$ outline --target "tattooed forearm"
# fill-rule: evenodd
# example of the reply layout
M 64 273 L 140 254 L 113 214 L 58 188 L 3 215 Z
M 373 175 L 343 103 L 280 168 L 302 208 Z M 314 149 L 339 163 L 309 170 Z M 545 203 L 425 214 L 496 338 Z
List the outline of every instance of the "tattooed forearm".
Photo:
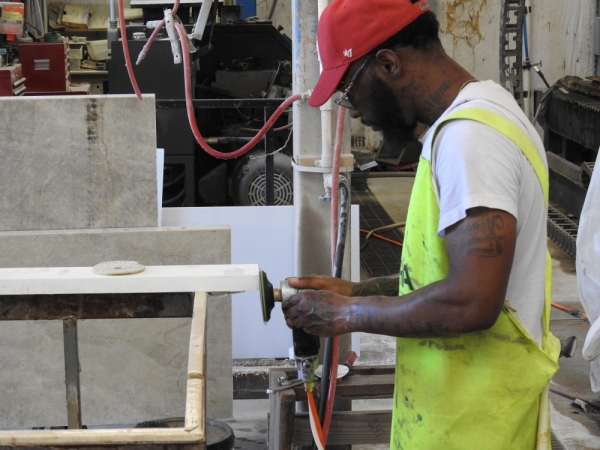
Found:
M 448 323 L 441 320 L 434 319 L 427 321 L 412 317 L 403 317 L 404 314 L 398 314 L 402 309 L 406 314 L 410 308 L 404 301 L 406 297 L 398 297 L 394 298 L 380 296 L 368 298 L 354 305 L 353 325 L 355 330 L 359 330 L 368 332 L 393 336 L 444 336 L 452 334 Z
M 392 276 L 373 278 L 353 285 L 352 296 L 356 297 L 361 296 L 394 296 L 398 295 L 399 285 L 399 275 Z
M 460 243 L 460 252 L 465 256 L 472 256 L 495 257 L 502 255 L 505 245 L 505 238 L 504 221 L 500 215 L 486 209 L 474 209 L 462 225 L 455 230 L 459 233 Z

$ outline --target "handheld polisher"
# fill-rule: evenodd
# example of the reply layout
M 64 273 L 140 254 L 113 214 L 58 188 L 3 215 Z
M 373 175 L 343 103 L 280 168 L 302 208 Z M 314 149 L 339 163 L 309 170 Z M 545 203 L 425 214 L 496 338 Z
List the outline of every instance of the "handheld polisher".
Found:
M 305 382 L 314 382 L 315 378 L 315 371 L 318 365 L 318 354 L 320 346 L 320 341 L 319 337 L 310 334 L 299 328 L 292 328 L 293 343 L 296 366 L 298 370 L 302 375 Z M 265 272 L 261 270 L 260 275 L 260 291 L 263 319 L 265 323 L 269 321 L 271 314 L 276 302 L 281 302 L 284 309 L 291 296 L 301 291 L 290 286 L 287 280 L 281 281 L 279 289 L 273 287 L 269 281 Z

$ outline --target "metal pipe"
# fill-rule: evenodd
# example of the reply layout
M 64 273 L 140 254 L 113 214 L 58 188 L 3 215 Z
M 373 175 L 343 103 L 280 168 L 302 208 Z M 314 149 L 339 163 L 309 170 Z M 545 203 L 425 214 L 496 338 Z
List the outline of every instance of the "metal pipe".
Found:
M 111 29 L 116 27 L 116 9 L 115 4 L 116 0 L 110 0 L 109 5 L 110 9 L 110 13 L 109 24 L 111 25 Z
M 321 117 L 321 154 L 320 167 L 327 168 L 331 168 L 333 160 L 333 129 L 332 125 L 333 109 L 333 102 L 331 98 L 320 107 Z M 322 13 L 328 4 L 329 0 L 318 0 L 318 18 L 320 18 Z M 320 72 L 323 70 L 321 62 L 319 57 Z M 323 177 L 327 177 L 326 173 Z
M 331 260 L 329 252 L 324 253 L 321 249 L 330 247 L 329 217 L 329 203 L 318 200 L 323 188 L 322 174 L 303 171 L 295 164 L 293 180 L 294 185 L 295 233 L 294 241 L 295 273 L 300 276 L 314 273 L 331 274 Z M 314 87 L 319 74 L 319 62 L 313 53 L 316 48 L 317 0 L 292 0 L 292 38 L 293 92 L 305 92 Z M 320 147 L 320 110 L 298 102 L 293 105 L 294 126 L 293 131 L 293 143 L 294 161 L 298 163 L 304 157 L 314 154 Z
M 523 30 L 525 57 L 523 67 L 523 109 L 526 116 L 529 120 L 532 120 L 532 107 L 533 101 L 531 87 L 531 74 L 530 51 L 530 29 L 532 24 L 531 15 L 531 0 L 525 0 L 525 13 L 523 17 Z
M 118 42 L 118 31 L 116 15 L 116 9 L 115 4 L 116 0 L 110 0 L 109 5 L 110 5 L 110 9 L 109 26 L 107 30 L 107 47 L 109 51 L 111 48 L 112 42 Z M 126 36 L 124 29 L 123 31 L 123 36 Z

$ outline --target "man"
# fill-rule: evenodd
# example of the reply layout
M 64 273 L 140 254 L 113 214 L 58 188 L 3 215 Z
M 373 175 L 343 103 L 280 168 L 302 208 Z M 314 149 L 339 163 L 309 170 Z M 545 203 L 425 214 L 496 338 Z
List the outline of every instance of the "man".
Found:
M 391 449 L 550 449 L 547 386 L 557 367 L 559 343 L 549 331 L 549 273 L 546 258 L 547 168 L 542 141 L 509 93 L 491 81 L 480 82 L 444 53 L 438 35 L 439 24 L 424 0 L 334 0 L 323 13 L 318 26 L 318 49 L 324 68 L 308 104 L 318 107 L 337 91 L 342 93 L 337 103 L 350 108 L 351 116 L 384 133 L 411 133 L 418 121 L 431 126 L 422 138 L 423 150 L 410 202 L 399 276 L 369 280 L 357 283 L 317 276 L 289 280 L 292 286 L 310 290 L 293 296 L 285 313 L 288 325 L 323 337 L 352 332 L 367 332 L 398 337 Z

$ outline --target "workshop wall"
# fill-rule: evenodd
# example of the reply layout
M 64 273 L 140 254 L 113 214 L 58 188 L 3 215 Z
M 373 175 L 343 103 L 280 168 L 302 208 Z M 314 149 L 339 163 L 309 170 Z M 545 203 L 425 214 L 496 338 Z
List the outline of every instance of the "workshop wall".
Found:
M 267 19 L 274 1 L 277 1 L 271 20 L 272 20 L 275 27 L 282 27 L 282 33 L 291 38 L 292 34 L 291 15 L 292 15 L 291 2 L 290 0 L 257 0 L 256 11 L 258 17 L 263 20 Z
M 580 0 L 576 2 L 532 0 L 532 11 L 527 23 L 531 33 L 529 44 L 531 63 L 542 62 L 542 70 L 550 85 L 566 75 L 576 75 L 582 77 L 594 74 L 594 59 L 592 53 L 593 20 L 596 6 L 594 0 Z M 452 0 L 445 2 L 438 2 L 437 13 L 440 24 L 442 42 L 448 54 L 478 78 L 499 81 L 499 48 L 500 16 L 502 0 Z M 533 72 L 531 76 L 533 89 L 545 89 L 543 81 Z

